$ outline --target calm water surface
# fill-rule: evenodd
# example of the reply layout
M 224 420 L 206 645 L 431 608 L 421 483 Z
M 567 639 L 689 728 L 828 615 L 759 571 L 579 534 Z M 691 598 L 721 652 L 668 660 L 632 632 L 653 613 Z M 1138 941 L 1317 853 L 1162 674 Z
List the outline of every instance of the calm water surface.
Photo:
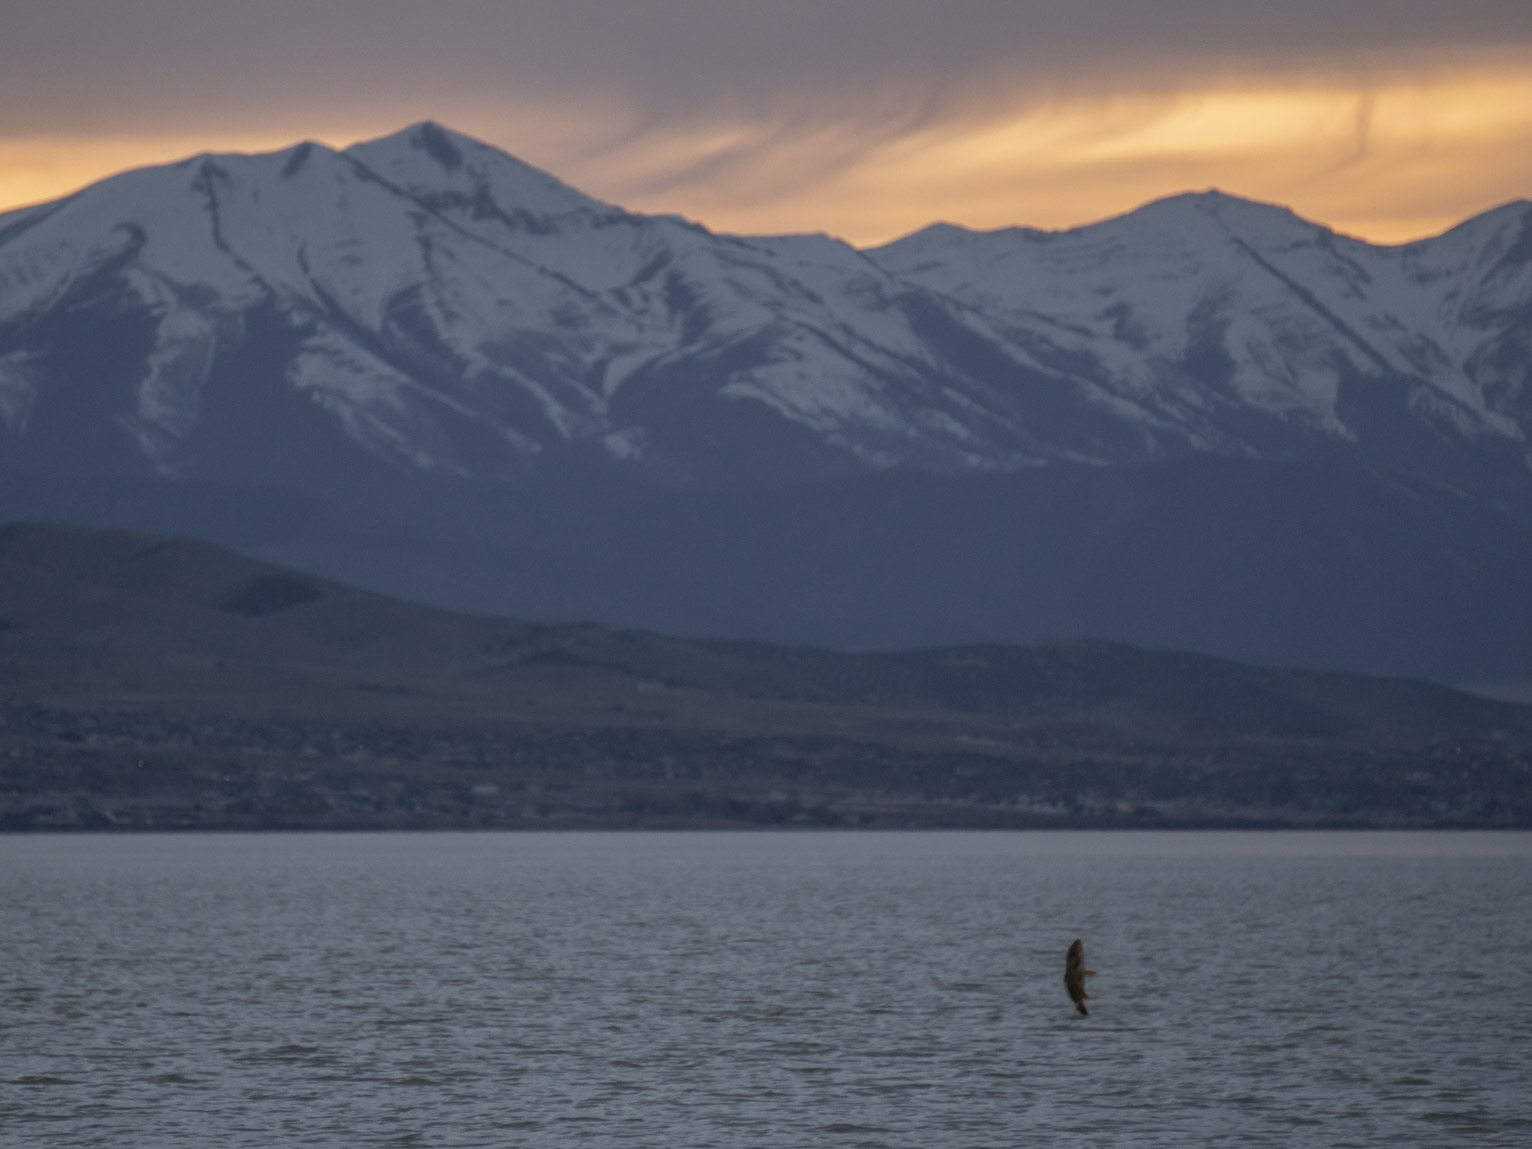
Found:
M 0 837 L 0 1145 L 11 1146 L 592 1146 L 719 1147 L 1122 1145 L 1532 1145 L 1532 834 L 743 834 L 44 836 Z M 1062 987 L 1063 951 L 1078 935 L 1093 969 L 1091 1018 L 1076 1017 Z

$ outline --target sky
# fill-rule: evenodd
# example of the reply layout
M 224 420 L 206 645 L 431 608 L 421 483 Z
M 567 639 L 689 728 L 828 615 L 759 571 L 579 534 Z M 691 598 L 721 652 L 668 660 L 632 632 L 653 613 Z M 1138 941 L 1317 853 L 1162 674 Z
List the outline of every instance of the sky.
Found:
M 561 0 L 557 3 L 489 0 L 3 0 L 0 45 L 0 210 L 55 197 L 120 170 L 206 151 L 267 151 L 311 138 L 338 147 L 428 118 L 507 150 L 594 196 L 638 211 L 679 213 L 726 232 L 826 232 L 868 246 L 939 220 L 975 227 L 1068 227 L 1117 214 L 1164 195 L 1210 187 L 1281 204 L 1352 235 L 1390 244 L 1434 233 L 1507 200 L 1532 197 L 1532 2 L 1516 0 L 1285 0 L 1281 4 L 1206 0 Z

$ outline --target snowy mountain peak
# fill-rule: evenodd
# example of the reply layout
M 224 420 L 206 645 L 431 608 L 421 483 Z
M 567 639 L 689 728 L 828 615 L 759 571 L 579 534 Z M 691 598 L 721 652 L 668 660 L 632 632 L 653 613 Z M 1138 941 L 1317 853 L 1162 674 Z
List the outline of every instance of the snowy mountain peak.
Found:
M 1061 461 L 1119 464 L 1196 454 L 1283 459 L 1339 450 L 1420 467 L 1445 459 L 1503 457 L 1525 475 L 1532 409 L 1532 204 L 1508 204 L 1435 239 L 1386 249 L 1338 235 L 1283 208 L 1208 190 L 1165 198 L 1103 223 L 1053 233 L 1018 227 L 982 233 L 943 223 L 866 252 L 824 236 L 721 236 L 673 217 L 637 215 L 597 201 L 499 150 L 428 122 L 338 152 L 313 142 L 262 155 L 208 155 L 116 176 L 59 202 L 0 215 L 0 411 L 0 449 L 27 458 L 90 428 L 117 456 L 174 476 L 232 466 L 219 436 L 247 434 L 282 443 L 298 409 L 319 441 L 329 434 L 404 467 L 453 475 L 503 476 L 569 451 L 691 475 L 816 465 L 1000 471 Z M 215 430 L 230 409 L 264 411 L 246 431 Z
M 613 213 L 618 210 L 590 198 L 546 173 L 499 150 L 426 120 L 387 137 L 348 146 L 344 154 L 433 206 L 466 205 L 481 215 L 491 213 L 544 219 L 574 212 Z
M 1302 218 L 1287 207 L 1231 195 L 1216 189 L 1183 193 L 1151 201 L 1124 215 L 1094 226 L 1099 227 L 1146 227 L 1158 230 L 1182 228 L 1194 233 L 1211 226 L 1228 230 L 1249 238 L 1253 235 L 1288 236 L 1308 236 L 1317 233 L 1334 234 L 1324 226 Z

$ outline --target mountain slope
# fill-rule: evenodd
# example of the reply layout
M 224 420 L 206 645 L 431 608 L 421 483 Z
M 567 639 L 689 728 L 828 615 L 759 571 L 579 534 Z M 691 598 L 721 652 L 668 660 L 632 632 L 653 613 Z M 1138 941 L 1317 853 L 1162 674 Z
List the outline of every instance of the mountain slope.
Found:
M 212 155 L 117 176 L 60 201 L 0 215 L 0 514 L 199 536 L 286 563 L 442 605 L 552 619 L 586 618 L 681 632 L 868 647 L 1094 635 L 1253 659 L 1468 679 L 1532 677 L 1532 467 L 1532 204 L 1507 204 L 1430 241 L 1382 249 L 1337 235 L 1279 208 L 1214 193 L 1173 197 L 1090 228 L 976 233 L 942 224 L 868 252 L 824 236 L 724 237 L 674 217 L 640 215 L 598 202 L 505 154 L 430 123 L 340 151 L 309 143 L 266 156 Z
M 1081 641 L 1026 647 L 984 645 L 860 655 L 749 643 L 688 640 L 597 626 L 543 626 L 436 611 L 243 558 L 203 543 L 25 523 L 0 530 L 0 829 L 162 825 L 205 826 L 682 825 L 796 821 L 907 825 L 1388 824 L 1527 825 L 1532 813 L 1525 762 L 1532 751 L 1532 708 L 1488 701 L 1422 682 L 1251 667 L 1200 656 Z
M 136 455 L 162 474 L 196 474 L 219 466 L 201 441 L 219 390 L 255 388 L 222 378 L 254 355 L 274 356 L 264 387 L 307 398 L 353 442 L 421 471 L 488 477 L 512 473 L 543 452 L 573 443 L 598 444 L 617 460 L 656 455 L 692 467 L 728 407 L 748 409 L 765 435 L 802 431 L 834 454 L 874 466 L 1010 469 L 1055 459 L 1118 463 L 1188 453 L 1280 457 L 1350 446 L 1387 457 L 1419 444 L 1502 456 L 1524 466 L 1530 417 L 1524 323 L 1532 304 L 1532 207 L 1510 204 L 1437 239 L 1388 250 L 1345 239 L 1281 210 L 1212 193 L 1166 200 L 1114 221 L 1066 233 L 970 233 L 943 225 L 866 254 L 824 237 L 720 237 L 671 217 L 643 217 L 601 204 L 493 149 L 428 124 L 338 153 L 312 143 L 265 156 L 207 156 L 115 177 L 62 202 L 0 216 L 0 410 L 21 448 L 66 417 Z M 109 377 L 78 360 L 84 331 L 121 361 Z
M 12 699 L 126 700 L 135 696 L 233 707 L 246 713 L 339 712 L 347 693 L 393 687 L 396 695 L 417 694 L 444 712 L 466 700 L 489 716 L 517 706 L 504 685 L 512 675 L 556 706 L 558 694 L 667 692 L 678 724 L 695 723 L 720 698 L 999 716 L 1023 722 L 1077 721 L 1144 731 L 1209 730 L 1401 739 L 1509 732 L 1532 741 L 1532 707 L 1489 700 L 1421 681 L 1251 667 L 1197 655 L 1094 642 L 1064 642 L 1025 647 L 982 645 L 861 654 L 733 641 L 697 640 L 590 625 L 551 626 L 441 611 L 245 558 L 204 542 L 47 524 L 11 524 L 0 528 L 0 680 Z
M 1212 192 L 1162 201 L 1107 223 L 1058 234 L 1016 229 L 982 234 L 939 225 L 869 253 L 886 267 L 1022 329 L 1043 315 L 1055 328 L 1054 353 L 1092 362 L 1091 373 L 1123 398 L 1155 411 L 1179 411 L 1181 427 L 1199 430 L 1192 449 L 1225 454 L 1295 454 L 1301 441 L 1351 446 L 1373 460 L 1428 466 L 1432 456 L 1477 454 L 1517 472 L 1525 470 L 1532 363 L 1525 352 L 1532 313 L 1532 204 L 1507 204 L 1432 240 L 1384 249 L 1331 233 L 1286 211 Z

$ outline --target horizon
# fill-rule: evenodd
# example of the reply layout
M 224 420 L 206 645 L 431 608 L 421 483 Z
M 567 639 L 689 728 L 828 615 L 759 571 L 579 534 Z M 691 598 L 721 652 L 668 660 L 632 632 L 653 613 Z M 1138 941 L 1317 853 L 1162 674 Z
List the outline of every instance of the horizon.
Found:
M 113 179 L 135 172 L 175 167 L 200 158 L 277 156 L 307 146 L 319 146 L 339 155 L 357 146 L 397 136 L 428 126 L 485 146 L 554 179 L 581 194 L 632 214 L 651 217 L 676 216 L 716 234 L 752 238 L 798 235 L 824 235 L 864 252 L 887 246 L 934 227 L 950 227 L 976 234 L 1020 230 L 1062 235 L 1130 216 L 1159 203 L 1185 198 L 1215 195 L 1290 213 L 1306 222 L 1373 247 L 1401 247 L 1438 238 L 1476 219 L 1512 205 L 1532 202 L 1532 195 L 1520 195 L 1495 202 L 1451 220 L 1432 232 L 1397 240 L 1377 240 L 1304 213 L 1294 205 L 1216 186 L 1189 188 L 1157 194 L 1110 213 L 1060 225 L 1041 225 L 1022 220 L 990 226 L 972 226 L 947 217 L 934 217 L 897 234 L 863 243 L 825 228 L 810 226 L 789 231 L 743 231 L 717 227 L 704 220 L 665 207 L 641 208 L 608 199 L 493 142 L 427 116 L 375 135 L 334 143 L 310 136 L 274 146 L 255 148 L 207 148 L 162 160 L 134 164 L 111 172 L 47 198 L 16 204 L 0 204 L 0 217 L 69 199 Z
M 602 200 L 645 214 L 678 213 L 717 232 L 750 235 L 826 232 L 868 248 L 942 220 L 975 230 L 1080 227 L 1195 188 L 1224 188 L 1374 244 L 1396 244 L 1435 235 L 1494 206 L 1532 196 L 1532 8 L 1509 0 L 1468 0 L 1449 9 L 1417 0 L 1296 0 L 1279 12 L 1184 0 L 1146 8 L 1120 0 L 1084 0 L 1067 8 L 1041 0 L 998 5 L 986 0 L 782 0 L 746 7 L 677 0 L 614 8 L 597 0 L 476 2 L 448 0 L 426 12 L 395 0 L 338 0 L 322 9 L 283 0 L 247 12 L 174 0 L 145 0 L 128 11 L 99 0 L 82 0 L 66 12 L 36 0 L 17 0 L 0 51 L 0 211 L 50 201 L 118 172 L 211 151 L 264 152 L 305 138 L 338 147 L 429 118 L 511 153 Z

